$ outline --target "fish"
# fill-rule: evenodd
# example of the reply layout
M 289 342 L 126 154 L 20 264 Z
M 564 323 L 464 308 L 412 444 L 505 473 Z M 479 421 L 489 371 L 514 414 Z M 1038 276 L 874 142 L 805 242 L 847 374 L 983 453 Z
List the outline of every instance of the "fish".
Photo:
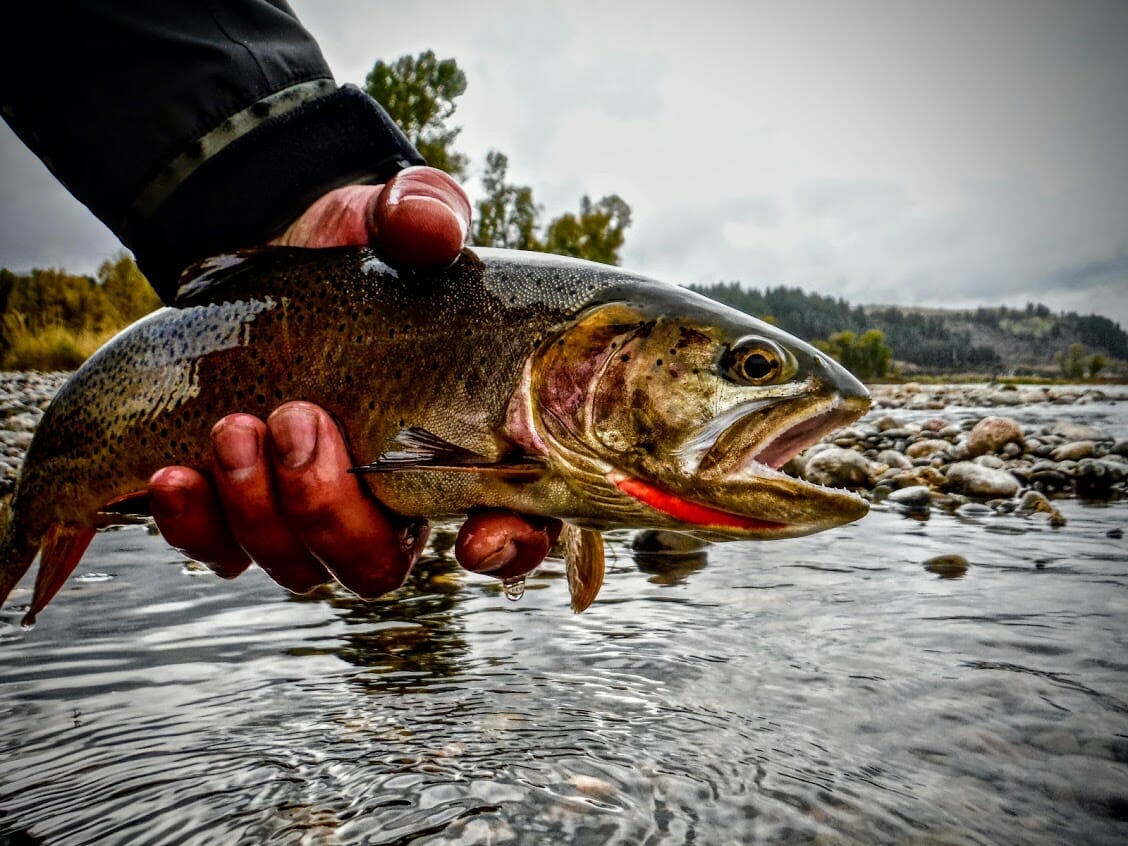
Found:
M 367 489 L 393 513 L 412 519 L 458 518 L 482 507 L 561 519 L 572 609 L 580 612 L 595 599 L 604 577 L 603 531 L 622 528 L 678 530 L 709 541 L 789 538 L 844 525 L 865 515 L 867 502 L 849 490 L 819 487 L 779 470 L 806 446 L 863 415 L 871 403 L 865 386 L 826 354 L 780 329 L 687 289 L 608 265 L 532 252 L 466 248 L 451 267 L 435 272 L 397 271 L 367 247 L 312 249 L 270 247 L 216 256 L 184 273 L 175 302 L 124 329 L 86 361 L 61 388 L 41 418 L 3 521 L 0 545 L 0 604 L 40 557 L 26 624 L 30 624 L 72 573 L 97 530 L 139 519 L 149 477 L 163 465 L 210 466 L 210 429 L 219 418 L 238 411 L 265 417 L 283 401 L 306 400 L 324 407 L 338 422 Z

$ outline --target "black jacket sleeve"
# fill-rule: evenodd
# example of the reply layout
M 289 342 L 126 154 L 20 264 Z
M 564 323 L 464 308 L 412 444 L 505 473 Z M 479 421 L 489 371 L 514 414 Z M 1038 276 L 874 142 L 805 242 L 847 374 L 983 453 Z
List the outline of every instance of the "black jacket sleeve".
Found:
M 322 193 L 345 184 L 382 182 L 404 167 L 424 161 L 378 104 L 355 86 L 337 87 L 317 45 L 284 0 L 43 0 L 21 6 L 21 23 L 0 55 L 0 113 L 64 185 L 132 249 L 142 270 L 167 302 L 172 298 L 180 271 L 190 263 L 218 253 L 262 242 L 281 230 Z

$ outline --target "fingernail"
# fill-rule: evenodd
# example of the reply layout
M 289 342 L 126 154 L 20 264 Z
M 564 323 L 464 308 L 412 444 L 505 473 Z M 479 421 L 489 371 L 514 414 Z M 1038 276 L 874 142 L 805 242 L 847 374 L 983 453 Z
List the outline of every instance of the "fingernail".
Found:
M 250 469 L 257 463 L 261 450 L 259 435 L 255 428 L 235 423 L 221 423 L 212 431 L 212 440 L 219 466 L 226 473 L 235 474 Z
M 316 448 L 318 436 L 318 420 L 316 414 L 301 408 L 287 408 L 273 414 L 268 423 L 276 451 L 283 466 L 289 469 L 298 469 L 309 463 L 313 457 Z

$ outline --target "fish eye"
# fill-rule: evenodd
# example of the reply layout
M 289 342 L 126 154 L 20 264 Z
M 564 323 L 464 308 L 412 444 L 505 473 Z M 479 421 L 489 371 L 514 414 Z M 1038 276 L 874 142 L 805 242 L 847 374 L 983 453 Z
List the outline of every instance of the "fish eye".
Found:
M 760 385 L 774 381 L 782 372 L 784 364 L 782 354 L 770 345 L 758 340 L 744 340 L 727 348 L 721 358 L 720 367 L 727 378 L 739 384 Z

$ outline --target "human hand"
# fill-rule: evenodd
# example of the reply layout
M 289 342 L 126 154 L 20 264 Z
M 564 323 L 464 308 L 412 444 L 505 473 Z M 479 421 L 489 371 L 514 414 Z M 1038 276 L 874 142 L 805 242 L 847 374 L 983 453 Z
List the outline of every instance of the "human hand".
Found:
M 229 579 L 246 570 L 252 559 L 279 584 L 300 594 L 333 579 L 363 598 L 374 598 L 400 586 L 426 543 L 427 525 L 407 523 L 386 511 L 348 470 L 353 464 L 339 430 L 325 411 L 307 402 L 281 405 L 265 422 L 249 414 L 232 414 L 220 420 L 212 430 L 213 459 L 209 477 L 196 469 L 179 466 L 161 468 L 150 480 L 150 501 L 156 521 L 167 541 Z M 469 228 L 470 204 L 461 188 L 446 174 L 431 168 L 407 168 L 383 186 L 348 186 L 326 193 L 271 244 L 316 247 L 372 244 L 395 265 L 440 268 L 456 259 Z M 457 560 L 467 569 L 506 579 L 526 574 L 539 564 L 560 532 L 558 521 L 541 521 L 502 511 L 479 511 L 463 524 L 455 548 Z

